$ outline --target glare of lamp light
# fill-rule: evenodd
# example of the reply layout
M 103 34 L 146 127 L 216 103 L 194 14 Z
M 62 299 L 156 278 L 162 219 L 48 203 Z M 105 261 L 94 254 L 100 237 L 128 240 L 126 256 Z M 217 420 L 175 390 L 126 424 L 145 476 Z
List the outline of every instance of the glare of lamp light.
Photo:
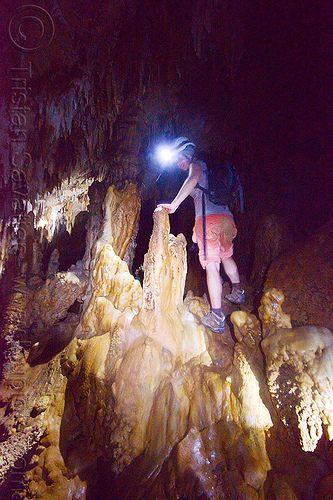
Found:
M 167 145 L 161 145 L 157 147 L 156 152 L 156 157 L 159 163 L 166 166 L 172 164 L 176 159 L 176 155 L 177 157 L 176 151 L 169 146 Z

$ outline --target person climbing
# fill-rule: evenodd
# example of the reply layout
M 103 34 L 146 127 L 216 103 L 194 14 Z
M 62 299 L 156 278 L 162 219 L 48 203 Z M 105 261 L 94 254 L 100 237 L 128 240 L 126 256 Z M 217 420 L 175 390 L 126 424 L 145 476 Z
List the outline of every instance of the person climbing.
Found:
M 244 291 L 241 286 L 238 268 L 233 258 L 233 240 L 236 235 L 237 231 L 232 213 L 227 205 L 216 205 L 211 202 L 205 192 L 208 187 L 208 171 L 206 163 L 194 158 L 195 144 L 190 142 L 187 138 L 181 137 L 172 142 L 172 148 L 178 168 L 187 173 L 187 178 L 171 203 L 159 203 L 156 208 L 163 208 L 170 214 L 174 213 L 182 202 L 190 195 L 194 198 L 195 212 L 195 221 L 192 239 L 199 247 L 199 260 L 201 265 L 206 271 L 206 279 L 211 307 L 210 312 L 199 321 L 203 324 L 218 334 L 224 331 L 225 316 L 222 309 L 222 279 L 220 275 L 220 262 L 232 285 L 232 292 L 224 297 L 234 304 L 241 304 L 245 302 Z

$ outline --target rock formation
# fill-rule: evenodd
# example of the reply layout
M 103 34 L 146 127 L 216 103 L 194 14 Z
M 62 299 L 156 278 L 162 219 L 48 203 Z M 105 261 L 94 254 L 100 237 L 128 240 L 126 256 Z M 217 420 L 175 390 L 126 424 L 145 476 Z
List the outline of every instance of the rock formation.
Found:
M 282 255 L 273 262 L 268 272 L 265 284 L 265 289 L 273 286 L 282 290 L 285 300 L 284 309 L 291 315 L 294 325 L 303 325 L 312 324 L 324 326 L 333 331 L 333 263 L 332 259 L 333 249 L 333 220 L 315 232 L 311 237 L 289 249 L 287 253 Z
M 281 291 L 270 288 L 263 295 L 258 317 L 246 311 L 234 311 L 224 333 L 218 336 L 200 325 L 199 318 L 207 312 L 208 301 L 189 292 L 184 300 L 186 270 L 186 242 L 183 235 L 170 235 L 169 217 L 164 210 L 155 210 L 153 230 L 145 259 L 143 285 L 132 275 L 123 259 L 136 228 L 140 206 L 134 185 L 128 184 L 121 192 L 109 187 L 104 202 L 104 215 L 99 236 L 94 241 L 88 230 L 86 260 L 65 271 L 42 274 L 36 244 L 34 263 L 21 288 L 12 294 L 8 305 L 4 333 L 5 361 L 1 386 L 1 475 L 3 498 L 46 499 L 172 499 L 189 498 L 270 500 L 328 498 L 333 465 L 332 431 L 333 335 L 327 328 L 314 326 L 292 327 L 290 316 L 282 311 L 284 297 Z M 75 302 L 80 303 L 80 310 L 71 312 Z
M 331 497 L 333 480 L 331 339 L 332 323 L 332 229 L 329 225 L 319 237 L 282 256 L 286 233 L 278 223 L 284 217 L 302 234 L 329 220 L 332 190 L 331 89 L 331 33 L 329 7 L 311 0 L 300 7 L 295 2 L 183 0 L 83 1 L 41 0 L 37 5 L 14 0 L 0 2 L 0 348 L 0 499 L 91 500 L 183 500 L 187 499 L 320 500 Z M 184 134 L 197 144 L 197 153 L 215 168 L 228 156 L 244 179 L 245 213 L 237 216 L 236 260 L 244 277 L 255 260 L 252 286 L 261 290 L 266 270 L 268 275 L 259 309 L 249 302 L 240 308 L 224 304 L 227 320 L 224 335 L 216 335 L 199 324 L 209 307 L 200 273 L 196 271 L 185 240 L 190 241 L 192 214 L 185 201 L 170 220 L 164 211 L 153 212 L 157 202 L 171 200 L 181 178 L 172 170 L 162 172 L 153 155 L 157 143 Z M 254 236 L 261 220 L 274 214 L 259 232 L 261 246 L 254 251 Z M 134 268 L 145 270 L 141 282 L 135 278 Z M 186 289 L 187 266 L 191 268 Z
M 255 252 L 253 265 L 250 278 L 251 285 L 256 293 L 260 292 L 264 284 L 269 266 L 283 252 L 292 245 L 293 239 L 291 232 L 284 220 L 274 214 L 269 214 L 259 225 L 256 232 L 255 243 Z

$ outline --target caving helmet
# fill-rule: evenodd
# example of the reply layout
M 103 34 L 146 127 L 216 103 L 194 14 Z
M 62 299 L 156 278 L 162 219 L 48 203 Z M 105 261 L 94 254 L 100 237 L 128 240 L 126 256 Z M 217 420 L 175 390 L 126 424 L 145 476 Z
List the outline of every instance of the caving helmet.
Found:
M 188 138 L 184 137 L 179 137 L 174 140 L 171 146 L 177 156 L 181 154 L 190 160 L 192 159 L 194 154 L 195 145 L 192 141 L 191 143 Z

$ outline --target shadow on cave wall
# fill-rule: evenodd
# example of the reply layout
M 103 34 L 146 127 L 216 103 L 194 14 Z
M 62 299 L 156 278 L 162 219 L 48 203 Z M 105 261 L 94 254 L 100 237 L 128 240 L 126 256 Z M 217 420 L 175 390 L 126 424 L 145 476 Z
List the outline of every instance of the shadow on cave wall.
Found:
M 48 264 L 53 250 L 58 249 L 59 253 L 59 271 L 67 271 L 70 267 L 83 258 L 85 250 L 87 229 L 86 226 L 89 216 L 88 212 L 80 212 L 75 218 L 74 225 L 70 234 L 65 228 L 59 229 L 52 239 L 52 240 L 47 246 L 43 256 L 43 267 L 46 272 Z

